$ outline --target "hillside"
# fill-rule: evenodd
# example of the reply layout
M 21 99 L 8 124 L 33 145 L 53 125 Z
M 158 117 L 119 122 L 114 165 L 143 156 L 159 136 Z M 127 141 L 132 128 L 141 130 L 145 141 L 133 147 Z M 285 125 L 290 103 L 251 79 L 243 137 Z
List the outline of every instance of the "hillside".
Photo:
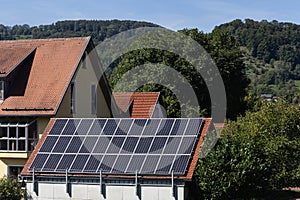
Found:
M 126 20 L 69 20 L 67 21 L 59 21 L 55 23 L 48 25 L 30 26 L 25 24 L 23 25 L 15 25 L 11 27 L 0 24 L 0 40 L 30 39 L 53 38 L 71 37 L 86 36 L 91 36 L 95 45 L 107 38 L 120 32 L 135 28 L 142 27 L 155 27 L 159 26 L 152 23 Z
M 250 90 L 251 91 L 257 94 L 266 93 L 272 93 L 282 97 L 294 103 L 299 103 L 299 98 L 300 62 L 300 26 L 295 24 L 279 22 L 274 20 L 270 22 L 264 20 L 259 22 L 249 19 L 243 21 L 238 19 L 221 25 L 215 28 L 225 30 L 235 37 L 245 52 L 245 62 L 247 66 L 247 73 L 250 79 L 251 79 Z

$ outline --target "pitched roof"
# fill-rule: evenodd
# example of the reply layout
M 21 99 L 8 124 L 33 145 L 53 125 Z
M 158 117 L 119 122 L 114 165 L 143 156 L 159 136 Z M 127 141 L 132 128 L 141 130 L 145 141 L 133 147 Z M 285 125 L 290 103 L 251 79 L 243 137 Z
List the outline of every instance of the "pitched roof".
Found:
M 3 75 L 7 75 L 30 54 L 33 52 L 34 55 L 27 83 L 23 94 L 16 96 L 12 95 L 7 97 L 4 102 L 0 105 L 0 115 L 54 115 L 56 112 L 64 95 L 74 73 L 87 46 L 90 41 L 90 37 L 83 37 L 81 38 L 41 39 L 29 40 L 0 41 L 0 71 Z M 20 68 L 24 68 L 26 66 L 19 66 Z
M 116 103 L 123 112 L 127 112 L 130 106 L 132 105 L 131 117 L 134 118 L 151 118 L 155 109 L 156 104 L 157 104 L 160 93 L 158 92 L 113 92 L 113 95 Z
M 202 119 L 202 123 L 200 131 L 196 140 L 195 141 L 194 148 L 191 154 L 191 157 L 187 166 L 187 170 L 185 174 L 175 175 L 174 178 L 186 180 L 191 180 L 195 170 L 205 135 L 207 133 L 211 123 L 211 118 L 205 118 L 207 119 Z M 57 119 L 51 119 L 44 133 L 38 143 L 36 147 L 29 158 L 23 169 L 21 173 L 22 176 L 31 176 L 32 172 L 29 169 L 42 147 L 46 140 L 48 136 L 51 137 L 49 141 L 58 136 L 55 135 L 60 133 L 56 133 L 58 126 L 54 126 Z M 162 175 L 158 173 L 153 173 L 149 174 L 139 174 L 139 177 L 147 178 L 151 179 L 156 178 L 160 179 L 171 178 L 171 175 L 169 174 Z M 36 171 L 39 176 L 65 176 L 64 170 L 60 171 L 54 172 L 50 172 Z M 99 173 L 72 173 L 71 170 L 68 174 L 72 176 L 84 177 L 95 176 L 99 177 Z M 109 177 L 128 178 L 132 178 L 132 175 L 120 174 L 108 174 L 102 173 L 106 176 Z M 44 150 L 49 147 L 43 147 L 44 149 L 42 155 L 48 152 Z M 194 128 L 190 129 L 191 130 L 195 129 L 194 125 L 189 126 Z M 181 137 L 180 134 L 175 137 Z M 184 149 L 185 154 L 188 153 Z M 158 120 L 157 118 L 152 120 Z M 84 120 L 89 120 L 88 118 Z M 64 149 L 68 147 L 63 147 Z M 177 146 L 173 148 L 178 148 Z

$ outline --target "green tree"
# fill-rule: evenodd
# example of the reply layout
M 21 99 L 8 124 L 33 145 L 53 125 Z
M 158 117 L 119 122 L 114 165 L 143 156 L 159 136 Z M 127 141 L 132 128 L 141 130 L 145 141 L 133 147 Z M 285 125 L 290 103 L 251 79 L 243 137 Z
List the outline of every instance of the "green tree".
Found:
M 221 199 L 244 198 L 253 198 L 259 190 L 278 189 L 298 185 L 300 182 L 300 110 L 282 101 L 277 102 L 279 103 L 265 104 L 257 111 L 246 113 L 245 117 L 241 117 L 234 121 L 228 123 L 222 133 L 221 137 L 212 152 L 209 153 L 207 157 L 199 160 L 195 174 L 195 178 L 198 184 L 204 199 Z
M 16 178 L 8 177 L 9 178 L 3 177 L 4 178 L 0 179 L 0 199 L 3 200 L 20 200 L 23 196 L 23 192 L 21 188 L 21 184 Z
M 243 53 L 240 49 L 235 39 L 226 32 L 217 30 L 210 34 L 205 34 L 195 29 L 186 29 L 179 31 L 179 32 L 189 36 L 203 46 L 205 49 L 215 62 L 223 79 L 227 96 L 227 117 L 232 119 L 243 113 L 245 109 L 244 98 L 249 81 L 246 75 L 245 66 L 243 62 Z M 210 115 L 210 99 L 208 90 L 203 79 L 191 65 L 189 62 L 170 52 L 157 49 L 140 49 L 123 55 L 118 64 L 114 66 L 113 70 L 109 78 L 112 88 L 114 88 L 120 78 L 129 70 L 137 66 L 149 63 L 161 63 L 167 66 L 173 67 L 177 71 L 181 73 L 189 82 L 196 94 L 200 105 L 201 112 Z M 178 101 L 172 92 L 161 86 L 155 85 L 151 88 L 148 84 L 147 88 L 151 91 L 161 91 L 164 102 L 167 107 L 167 113 L 169 117 L 179 117 L 180 112 L 180 108 L 178 109 Z M 158 69 L 156 74 L 153 70 L 152 76 L 164 78 Z M 182 51 L 187 51 L 189 50 L 188 46 L 181 47 Z M 167 45 L 172 45 L 176 44 L 176 41 L 172 40 Z M 147 91 L 143 86 L 139 91 Z M 175 76 L 173 81 L 178 81 Z M 139 79 L 141 79 L 143 75 L 139 75 Z M 121 88 L 126 91 L 126 87 Z M 185 102 L 189 102 L 187 98 Z M 183 107 L 187 105 L 179 105 Z

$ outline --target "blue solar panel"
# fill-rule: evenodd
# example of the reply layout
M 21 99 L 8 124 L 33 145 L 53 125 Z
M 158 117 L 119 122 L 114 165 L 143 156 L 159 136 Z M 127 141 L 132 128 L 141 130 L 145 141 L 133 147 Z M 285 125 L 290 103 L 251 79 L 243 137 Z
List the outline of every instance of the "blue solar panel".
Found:
M 203 120 L 199 119 L 68 119 L 57 119 L 49 133 L 30 167 L 31 171 L 35 167 L 38 171 L 63 173 L 67 168 L 72 172 L 99 173 L 100 169 L 105 173 L 119 174 L 128 173 L 134 173 L 147 174 L 169 175 L 172 171 L 179 176 L 186 172 L 189 162 L 199 136 Z
M 158 163 L 160 156 L 156 155 L 149 155 L 147 156 L 142 168 L 139 173 L 144 174 L 154 174 L 154 172 Z
M 92 123 L 93 123 L 93 119 L 84 119 L 86 120 L 81 120 L 81 121 L 75 133 L 75 134 L 80 135 L 87 135 Z
M 121 152 L 124 153 L 132 153 L 134 150 L 139 138 L 135 137 L 127 137 L 124 144 L 122 149 Z
M 60 135 L 67 121 L 67 119 L 56 119 L 54 124 L 51 130 L 50 129 L 49 135 Z
M 67 149 L 66 148 L 68 145 L 71 139 L 71 137 L 69 136 L 63 136 L 65 137 L 60 137 L 57 142 L 54 148 L 53 147 L 53 152 L 58 153 L 65 153 L 63 152 Z
M 58 140 L 58 136 L 48 136 L 45 140 L 40 150 L 40 152 L 51 152 L 52 150 L 52 149 L 57 141 Z
M 157 129 L 158 129 L 160 121 L 160 119 L 150 119 L 152 120 L 148 120 L 143 132 L 143 135 L 147 136 L 146 135 L 152 136 L 155 135 Z
M 174 124 L 173 129 L 171 131 L 170 135 L 183 135 L 188 121 L 188 119 L 176 119 L 175 123 Z
M 185 135 L 198 135 L 200 131 L 201 126 L 203 121 L 198 119 L 190 119 L 187 127 L 185 133 Z
M 89 155 L 77 155 L 70 169 L 70 171 L 81 172 L 83 169 L 89 157 Z
M 105 124 L 107 120 L 105 119 L 96 119 L 93 124 L 88 134 L 90 135 L 94 135 L 98 136 L 100 135 Z
M 69 145 L 66 151 L 66 153 L 76 153 L 78 152 L 80 148 L 83 143 L 84 138 L 82 137 L 73 137 L 71 140 Z
M 181 144 L 178 150 L 178 154 L 191 154 L 195 145 L 196 139 L 196 137 L 184 137 L 182 140 Z
M 115 138 L 111 139 L 111 142 L 108 148 L 106 153 L 119 153 L 119 151 L 120 151 L 125 140 L 125 137 L 113 137 Z
M 145 155 L 133 155 L 130 162 L 129 161 L 128 167 L 126 171 L 126 173 L 135 173 L 137 171 L 139 172 L 146 157 Z
M 93 151 L 89 151 L 91 152 L 96 153 L 105 153 L 110 143 L 111 139 L 111 137 L 99 137 L 98 141 L 97 142 Z M 94 144 L 96 141 L 95 139 Z
M 78 151 L 81 153 L 88 153 L 92 152 L 92 149 L 93 151 L 95 145 L 98 138 L 99 137 L 92 136 L 94 137 L 86 137 L 84 141 L 83 142 L 81 149 Z
M 175 157 L 174 155 L 163 155 L 160 159 L 159 163 L 157 167 L 156 172 L 158 174 L 168 174 L 172 165 L 173 161 L 174 161 Z
M 56 167 L 60 160 L 62 155 L 60 154 L 50 154 L 48 158 L 48 159 L 43 167 L 42 171 L 55 171 Z
M 67 155 L 63 155 L 63 156 L 59 164 L 58 163 L 58 168 L 57 166 L 56 171 L 65 171 L 65 169 L 70 169 L 72 163 L 73 163 L 75 156 L 76 155 L 72 155 L 68 154 Z
M 42 169 L 42 168 L 46 161 L 49 155 L 50 154 L 37 154 L 30 168 L 32 171 L 34 166 L 35 168 L 35 169 L 39 170 Z
M 180 146 L 180 143 L 182 139 L 181 137 L 169 137 L 163 153 L 166 154 L 176 154 L 179 146 Z
M 154 137 L 143 137 L 142 139 L 141 137 L 138 143 L 137 147 L 135 151 L 135 153 L 147 153 L 149 150 L 150 145 L 152 144 L 153 138 Z
M 156 154 L 160 154 L 162 151 L 166 143 L 167 139 L 167 137 L 157 137 L 155 138 L 154 139 L 154 140 L 150 149 L 149 153 Z
M 173 165 L 172 170 L 174 173 L 175 174 L 183 174 L 187 169 L 188 164 L 189 162 L 190 156 L 188 155 L 182 155 L 180 156 L 176 156 L 176 159 Z
M 157 135 L 169 135 L 174 122 L 174 119 L 169 119 L 165 120 L 161 120 L 161 122 L 158 130 Z
M 129 132 L 128 135 L 141 135 L 142 132 L 147 121 L 147 119 L 135 119 L 132 125 L 132 127 Z
M 91 155 L 89 158 L 88 163 L 87 161 L 86 165 L 84 169 L 84 172 L 97 172 L 97 170 L 103 157 L 104 156 Z
M 128 132 L 132 124 L 133 120 L 131 119 L 125 119 L 121 120 L 121 121 L 115 133 L 115 135 L 127 135 Z
M 117 155 L 105 155 L 104 158 L 103 158 L 99 168 L 99 172 L 101 170 L 104 172 L 110 172 L 115 161 L 117 157 Z
M 115 119 L 117 120 L 113 119 L 108 119 L 106 124 L 103 130 L 103 134 L 106 135 L 112 135 L 114 134 L 119 122 L 119 120 Z
M 80 121 L 79 119 L 72 120 L 72 119 L 68 121 L 63 131 L 62 130 L 62 135 L 74 135 L 74 133 Z
M 121 173 L 125 171 L 129 161 L 131 157 L 131 155 L 119 155 L 119 157 L 117 158 L 112 170 L 112 172 Z

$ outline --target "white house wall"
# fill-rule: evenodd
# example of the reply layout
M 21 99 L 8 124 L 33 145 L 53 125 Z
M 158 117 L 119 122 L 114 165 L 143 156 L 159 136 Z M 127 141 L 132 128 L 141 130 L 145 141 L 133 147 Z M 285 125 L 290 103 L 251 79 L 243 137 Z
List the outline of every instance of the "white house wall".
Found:
M 53 183 L 42 183 L 38 182 L 38 197 L 33 190 L 33 183 L 26 183 L 28 199 L 37 200 L 48 200 L 52 199 L 59 200 L 64 200 L 68 199 L 73 200 L 140 200 L 175 200 L 175 197 L 173 197 L 172 186 L 157 186 L 141 185 L 141 194 L 140 199 L 136 194 L 136 188 L 134 185 L 130 186 L 110 185 L 105 185 L 105 198 L 100 192 L 99 185 L 83 184 L 71 184 L 71 197 L 66 191 L 66 185 L 61 183 L 57 184 Z M 177 186 L 177 196 L 176 200 L 184 200 L 184 186 Z

